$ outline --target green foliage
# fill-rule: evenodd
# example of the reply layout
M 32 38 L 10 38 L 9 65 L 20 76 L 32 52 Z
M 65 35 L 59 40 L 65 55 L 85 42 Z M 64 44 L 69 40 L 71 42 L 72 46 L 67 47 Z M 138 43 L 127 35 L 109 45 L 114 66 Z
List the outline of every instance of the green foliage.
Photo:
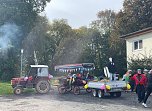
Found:
M 125 45 L 125 41 L 120 39 L 119 36 L 120 38 L 119 28 L 116 26 L 118 26 L 120 17 L 118 17 L 118 16 L 114 11 L 110 10 L 104 10 L 106 11 L 102 11 L 98 12 L 98 19 L 91 24 L 91 25 L 93 29 L 97 29 L 100 33 L 100 36 L 96 36 L 95 38 L 97 39 L 93 42 L 95 42 L 97 46 L 97 55 L 96 59 L 98 66 L 97 64 L 97 68 L 101 71 L 97 71 L 99 72 L 102 71 L 103 67 L 107 66 L 108 62 L 109 62 L 108 58 L 111 57 L 113 58 L 116 65 L 116 70 L 117 68 L 118 73 L 123 74 L 125 72 L 126 68 L 126 58 Z
M 142 70 L 146 69 L 150 69 L 148 70 L 152 69 L 152 57 L 151 56 L 149 57 L 143 56 L 142 59 L 137 57 L 135 58 L 130 58 L 128 62 L 128 68 L 132 70 L 142 69 Z
M 5 25 L 5 24 L 14 24 L 17 25 L 20 28 L 21 32 L 18 33 L 15 33 L 16 35 L 13 36 L 9 35 L 10 38 L 12 38 L 12 39 L 8 40 L 11 44 L 13 48 L 8 48 L 8 50 L 7 49 L 3 49 L 1 48 L 1 44 L 0 44 L 0 79 L 3 80 L 7 81 L 10 80 L 12 77 L 18 76 L 20 74 L 20 49 L 23 48 L 24 45 L 24 41 L 27 38 L 33 28 L 36 27 L 37 24 L 37 18 L 39 18 L 39 13 L 45 10 L 44 9 L 46 5 L 46 3 L 50 2 L 50 0 L 0 0 L 1 3 L 0 3 L 0 26 Z M 29 63 L 29 64 L 33 62 L 31 57 L 28 58 L 24 58 L 26 62 L 25 62 L 25 66 L 29 66 L 27 65 Z M 1 40 L 4 40 L 4 41 L 0 41 L 0 42 L 5 42 L 5 39 L 3 39 L 3 36 L 2 35 L 0 35 L 0 38 L 2 38 Z M 13 30 L 12 29 L 5 29 L 5 30 L 9 30 L 6 33 Z M 16 36 L 17 38 L 13 37 Z M 17 30 L 17 29 L 14 29 L 14 30 Z M 3 52 L 5 52 L 4 54 Z
M 152 25 L 152 10 L 151 5 L 152 7 L 152 1 L 150 0 L 125 0 L 123 6 L 123 11 L 120 11 L 119 13 L 119 17 L 121 17 L 120 21 L 119 22 L 119 26 L 117 26 L 121 29 L 119 30 L 121 34 L 126 34 L 137 31 L 144 28 L 151 27 Z
M 0 76 L 1 80 L 6 81 L 12 80 L 10 79 L 12 78 L 19 75 L 19 69 L 20 63 L 19 65 L 18 55 L 15 54 L 18 53 L 15 49 L 9 49 L 6 55 L 5 56 L 5 57 L 0 58 L 0 68 L 1 66 L 0 71 Z
M 0 95 L 8 95 L 13 93 L 12 87 L 10 83 L 8 83 L 0 82 Z

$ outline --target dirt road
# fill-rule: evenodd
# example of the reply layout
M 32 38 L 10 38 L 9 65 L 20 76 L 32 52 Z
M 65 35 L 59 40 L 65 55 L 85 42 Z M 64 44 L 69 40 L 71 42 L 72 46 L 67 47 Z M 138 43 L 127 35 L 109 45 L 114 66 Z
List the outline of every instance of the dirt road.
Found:
M 148 108 L 143 108 L 141 104 L 137 102 L 137 98 L 135 94 L 136 93 L 124 93 L 123 92 L 122 97 L 118 98 L 114 97 L 111 97 L 107 95 L 105 98 L 101 99 L 94 97 L 90 94 L 89 94 L 84 91 L 83 91 L 81 95 L 75 95 L 71 93 L 63 95 L 58 94 L 56 87 L 55 89 L 50 91 L 50 93 L 45 95 L 41 95 L 33 93 L 27 93 L 20 96 L 10 95 L 12 96 L 4 96 L 0 97 L 0 111 L 132 111 L 130 110 L 137 111 L 152 111 L 152 95 L 149 99 L 147 103 L 150 107 Z

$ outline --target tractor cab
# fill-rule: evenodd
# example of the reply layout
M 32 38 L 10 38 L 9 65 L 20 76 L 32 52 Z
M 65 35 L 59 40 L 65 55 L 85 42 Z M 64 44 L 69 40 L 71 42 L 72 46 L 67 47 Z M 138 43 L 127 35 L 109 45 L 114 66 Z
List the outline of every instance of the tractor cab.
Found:
M 25 75 L 24 79 L 25 77 L 25 81 L 27 79 L 28 81 L 28 78 L 33 78 L 31 79 L 35 82 L 33 83 L 38 82 L 36 81 L 43 78 L 44 79 L 49 79 L 49 77 L 48 66 L 44 65 L 32 65 L 31 64 L 30 69 L 27 75 Z

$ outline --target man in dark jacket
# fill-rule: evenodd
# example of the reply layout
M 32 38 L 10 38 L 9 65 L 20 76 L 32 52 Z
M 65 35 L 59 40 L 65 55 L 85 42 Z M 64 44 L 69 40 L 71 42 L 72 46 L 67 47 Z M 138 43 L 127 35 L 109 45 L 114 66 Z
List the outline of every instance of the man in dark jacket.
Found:
M 145 107 L 147 107 L 146 102 L 148 98 L 152 92 L 152 70 L 150 70 L 149 74 L 147 76 L 147 86 L 146 95 L 143 101 L 142 105 Z
M 147 79 L 144 74 L 141 73 L 141 69 L 138 69 L 137 72 L 138 73 L 134 75 L 132 79 L 135 81 L 136 86 L 136 90 L 138 97 L 139 104 L 141 102 L 142 102 L 145 96 L 145 88 L 147 81 Z
M 110 56 L 109 60 L 108 67 L 110 75 L 110 79 L 111 81 L 115 80 L 114 75 L 116 72 L 116 68 L 112 58 Z

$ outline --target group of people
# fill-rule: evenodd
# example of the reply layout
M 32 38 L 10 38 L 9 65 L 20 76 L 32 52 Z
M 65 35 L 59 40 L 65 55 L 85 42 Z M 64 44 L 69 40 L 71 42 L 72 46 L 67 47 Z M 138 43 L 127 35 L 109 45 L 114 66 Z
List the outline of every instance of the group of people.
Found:
M 131 70 L 128 70 L 125 75 L 124 75 L 122 80 L 126 81 L 126 83 L 129 83 L 131 87 L 131 91 L 134 91 L 134 89 L 137 94 L 138 98 L 138 101 L 140 104 L 141 102 L 144 107 L 147 107 L 146 103 L 148 98 L 152 92 L 152 68 L 149 72 L 146 68 L 143 72 L 143 74 L 141 69 L 140 69 L 138 69 L 134 75 Z
M 73 74 L 69 73 L 67 78 L 72 78 L 72 81 L 69 82 L 69 84 L 73 84 L 81 86 L 84 86 L 88 81 L 93 80 L 94 77 L 89 74 L 89 72 L 86 72 L 82 74 L 81 73 Z

